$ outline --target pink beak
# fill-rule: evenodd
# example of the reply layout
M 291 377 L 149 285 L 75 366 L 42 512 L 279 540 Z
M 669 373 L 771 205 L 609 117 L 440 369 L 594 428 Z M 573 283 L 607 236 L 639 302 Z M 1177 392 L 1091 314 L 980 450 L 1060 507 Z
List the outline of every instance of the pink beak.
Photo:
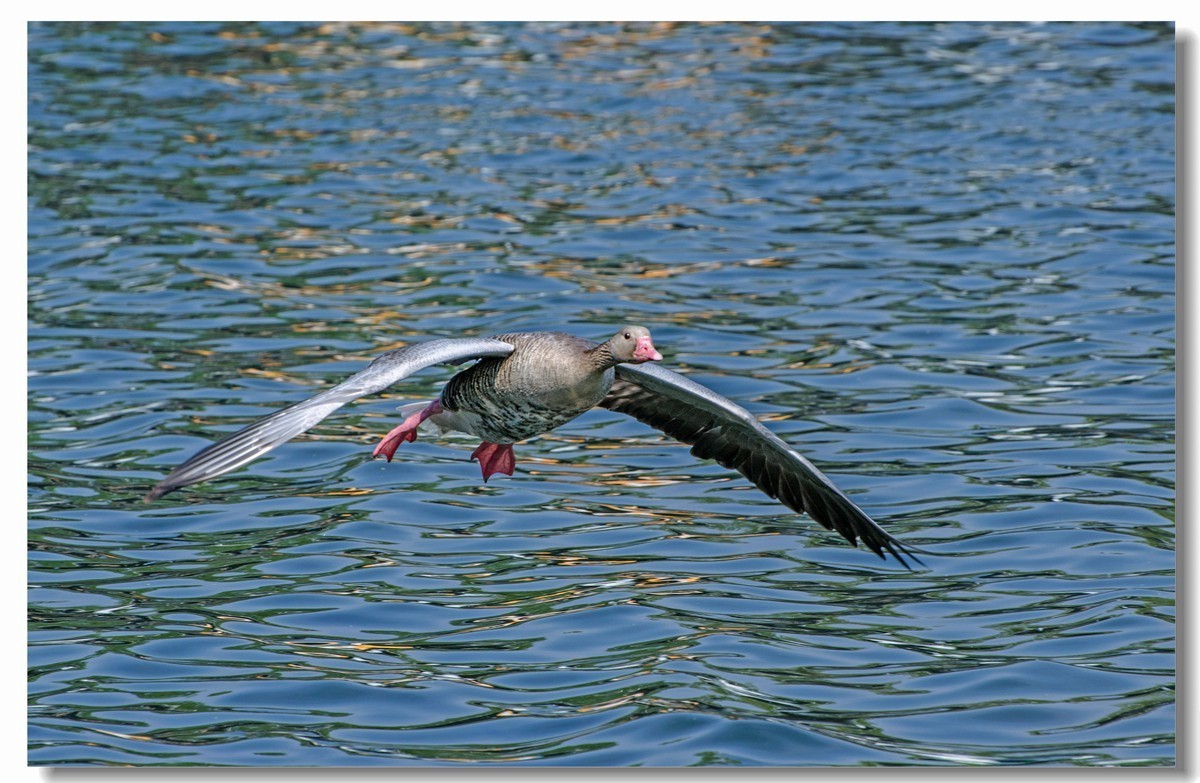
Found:
M 641 362 L 652 361 L 660 361 L 663 357 L 655 348 L 649 336 L 638 337 L 636 346 L 633 355 L 634 359 Z

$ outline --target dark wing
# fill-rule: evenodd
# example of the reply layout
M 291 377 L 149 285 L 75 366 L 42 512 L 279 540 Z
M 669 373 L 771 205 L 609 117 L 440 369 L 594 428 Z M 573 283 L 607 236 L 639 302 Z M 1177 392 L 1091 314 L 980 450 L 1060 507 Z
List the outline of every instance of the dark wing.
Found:
M 883 559 L 885 550 L 911 571 L 905 555 L 920 563 L 919 559 L 869 517 L 812 464 L 766 428 L 753 415 L 730 400 L 677 373 L 652 364 L 634 365 L 623 364 L 616 366 L 616 377 L 610 393 L 601 401 L 599 406 L 629 415 L 691 446 L 694 456 L 714 460 L 725 467 L 738 470 L 768 495 L 796 511 L 805 513 L 826 528 L 837 532 L 853 545 L 859 540 Z
M 380 391 L 422 369 L 437 364 L 457 364 L 470 359 L 507 356 L 515 349 L 508 343 L 488 338 L 466 338 L 462 339 L 440 339 L 405 347 L 382 354 L 366 368 L 334 386 L 312 397 L 264 417 L 199 452 L 180 465 L 149 492 L 144 500 L 151 501 L 179 488 L 213 478 L 242 466 L 309 429 L 346 403 L 372 393 Z

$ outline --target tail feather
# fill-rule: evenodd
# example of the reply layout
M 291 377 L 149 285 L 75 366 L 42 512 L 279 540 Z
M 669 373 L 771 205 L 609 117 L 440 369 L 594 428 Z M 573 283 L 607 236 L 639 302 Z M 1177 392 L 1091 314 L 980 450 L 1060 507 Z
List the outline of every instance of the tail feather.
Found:
M 415 414 L 422 412 L 429 406 L 431 401 L 423 401 L 406 404 L 398 407 L 397 411 L 404 420 Z M 437 424 L 436 419 L 438 415 L 434 415 L 421 422 L 418 427 L 418 431 L 427 433 L 431 432 L 433 425 Z M 439 434 L 445 433 L 446 428 L 438 424 L 437 429 Z
M 477 414 L 464 411 L 452 411 L 443 409 L 440 413 L 434 414 L 421 423 L 421 429 L 426 430 L 431 425 L 436 426 L 439 435 L 443 435 L 449 432 L 457 432 L 471 435 L 480 436 L 476 426 L 479 419 Z M 429 404 L 427 402 L 407 404 L 398 409 L 401 414 L 406 417 L 421 410 Z
M 429 406 L 430 401 L 420 401 L 403 405 L 398 407 L 397 410 L 402 418 L 407 418 L 415 413 L 419 413 Z

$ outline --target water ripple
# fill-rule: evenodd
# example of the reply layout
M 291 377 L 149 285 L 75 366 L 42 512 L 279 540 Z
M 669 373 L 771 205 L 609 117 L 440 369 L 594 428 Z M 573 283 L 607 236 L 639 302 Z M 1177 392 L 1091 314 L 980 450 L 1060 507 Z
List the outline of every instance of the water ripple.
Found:
M 41 765 L 1169 765 L 1174 763 L 1174 52 L 1171 26 L 1147 24 L 545 24 L 35 23 L 29 41 L 29 761 Z M 670 364 L 745 405 L 811 458 L 899 538 L 923 551 L 930 569 L 907 574 L 785 510 L 738 477 L 631 420 L 599 409 L 519 449 L 516 476 L 481 486 L 467 439 L 421 439 L 388 464 L 366 458 L 404 401 L 432 397 L 450 372 L 438 368 L 360 403 L 244 470 L 148 507 L 139 499 L 167 469 L 215 437 L 346 376 L 379 352 L 428 337 L 554 328 L 599 338 L 625 320 L 650 325 Z

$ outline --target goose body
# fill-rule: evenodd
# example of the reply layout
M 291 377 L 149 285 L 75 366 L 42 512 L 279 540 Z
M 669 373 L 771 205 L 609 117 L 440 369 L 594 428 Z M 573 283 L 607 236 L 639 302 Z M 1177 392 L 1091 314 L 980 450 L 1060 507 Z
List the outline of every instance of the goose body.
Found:
M 148 502 L 175 490 L 232 471 L 312 427 L 347 402 L 384 389 L 428 366 L 478 360 L 449 379 L 436 400 L 402 407 L 406 419 L 383 438 L 373 453 L 391 460 L 400 444 L 415 440 L 419 429 L 427 420 L 441 429 L 465 432 L 483 440 L 470 457 L 479 461 L 485 482 L 496 473 L 512 474 L 516 463 L 512 445 L 552 430 L 597 406 L 632 416 L 691 446 L 693 454 L 741 472 L 769 496 L 842 535 L 851 545 L 860 541 L 882 558 L 887 551 L 908 569 L 908 558 L 919 561 L 907 548 L 875 522 L 808 461 L 737 404 L 686 377 L 651 363 L 662 359 L 644 326 L 625 326 L 603 344 L 560 332 L 511 333 L 489 338 L 439 339 L 394 350 L 378 357 L 368 367 L 323 392 L 267 416 L 209 446 L 182 463 L 147 494 Z
M 513 345 L 514 352 L 506 358 L 486 358 L 457 374 L 445 385 L 439 400 L 445 414 L 433 416 L 433 421 L 444 429 L 463 431 L 479 436 L 485 441 L 503 444 L 517 443 L 557 428 L 599 404 L 611 389 L 615 371 L 603 361 L 579 361 L 597 347 L 595 343 L 561 332 L 500 334 L 496 339 Z

